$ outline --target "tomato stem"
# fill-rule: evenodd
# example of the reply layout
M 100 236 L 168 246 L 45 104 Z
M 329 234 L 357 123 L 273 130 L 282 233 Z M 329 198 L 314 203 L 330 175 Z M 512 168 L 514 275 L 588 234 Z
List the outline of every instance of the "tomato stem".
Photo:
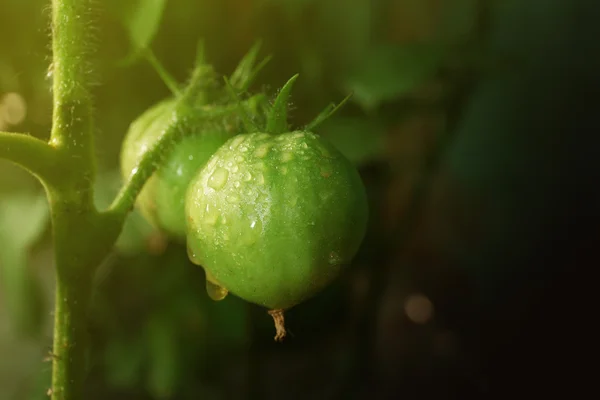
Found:
M 52 147 L 46 142 L 33 137 L 26 134 L 5 132 L 0 131 L 0 157 L 16 164 L 22 167 L 43 181 L 50 182 L 56 180 L 60 174 L 56 167 L 56 153 Z
M 154 53 L 151 49 L 147 49 L 143 52 L 147 60 L 151 65 L 159 76 L 164 84 L 166 85 L 173 95 L 177 97 L 180 96 L 181 92 L 179 88 L 179 84 L 177 82 L 157 58 Z
M 271 315 L 274 321 L 276 332 L 274 339 L 277 342 L 282 342 L 284 338 L 285 338 L 287 334 L 285 326 L 284 309 L 277 309 L 268 311 L 269 315 Z

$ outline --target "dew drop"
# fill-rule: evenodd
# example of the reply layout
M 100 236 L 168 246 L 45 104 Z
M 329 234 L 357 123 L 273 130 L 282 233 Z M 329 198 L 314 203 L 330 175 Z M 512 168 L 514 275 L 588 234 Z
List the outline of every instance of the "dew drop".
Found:
M 263 174 L 259 172 L 257 176 L 256 177 L 256 182 L 260 185 L 264 185 L 265 183 L 265 179 Z
M 237 137 L 233 139 L 230 145 L 230 149 L 233 150 L 234 150 L 243 142 L 245 138 L 242 136 L 237 136 Z
M 233 173 L 237 173 L 239 169 L 239 166 L 237 165 L 233 165 L 232 170 Z
M 206 286 L 206 290 L 208 295 L 212 300 L 216 301 L 220 301 L 224 299 L 225 299 L 228 294 L 228 290 L 225 288 L 215 283 L 210 281 L 208 277 L 208 271 L 207 273 Z
M 231 194 L 233 195 L 228 195 L 226 198 L 227 201 L 232 204 L 235 204 L 239 203 L 240 199 L 237 195 Z
M 288 171 L 287 168 L 288 167 L 283 166 L 280 168 L 280 172 L 284 175 L 286 175 Z
M 243 156 L 239 155 L 238 154 L 235 158 L 235 161 L 238 162 L 242 162 L 246 159 Z M 243 149 L 242 151 L 244 151 Z
M 210 177 L 208 181 L 208 186 L 216 190 L 219 190 L 223 188 L 227 182 L 229 172 L 225 169 L 221 167 L 217 167 Z
M 230 161 L 227 163 L 227 167 L 231 168 L 233 165 L 234 164 Z
M 246 152 L 248 151 L 248 147 L 246 146 L 241 146 L 239 150 L 242 152 Z
M 262 134 L 258 134 L 260 135 L 256 136 L 256 140 L 263 140 L 268 138 L 271 136 L 268 134 L 264 133 Z
M 239 188 L 240 184 L 240 183 L 239 181 L 235 181 L 233 185 L 234 185 L 235 188 Z
M 341 256 L 336 252 L 335 251 L 331 251 L 329 255 L 329 259 L 328 261 L 330 265 L 339 265 L 342 261 Z
M 302 148 L 307 149 L 308 147 L 307 143 L 305 142 L 302 143 Z
M 211 207 L 208 203 L 205 208 L 204 216 L 203 219 L 203 223 L 205 224 L 212 225 L 210 226 L 215 225 L 220 215 L 218 209 L 215 207 Z
M 271 145 L 269 142 L 258 147 L 255 152 L 255 156 L 259 158 L 264 158 L 268 153 L 271 146 Z
M 191 248 L 193 247 L 188 244 L 187 247 L 187 254 L 189 259 L 192 263 L 196 265 L 200 265 L 201 264 L 200 261 L 198 254 Z
M 321 152 L 321 154 L 325 157 L 330 158 L 331 156 L 330 152 L 323 146 L 320 146 L 319 148 Z
M 281 161 L 283 162 L 287 162 L 291 160 L 292 160 L 293 156 L 294 155 L 290 152 L 283 152 L 281 156 Z
M 246 171 L 243 175 L 243 180 L 246 181 L 250 181 L 252 178 L 252 176 L 250 172 Z

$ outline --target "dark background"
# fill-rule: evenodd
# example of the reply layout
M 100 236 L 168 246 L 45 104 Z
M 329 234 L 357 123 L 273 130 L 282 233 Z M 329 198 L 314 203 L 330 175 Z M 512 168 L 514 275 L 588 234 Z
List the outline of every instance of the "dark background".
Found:
M 257 38 L 263 38 L 262 54 L 275 56 L 254 85 L 273 94 L 293 73 L 301 73 L 293 97 L 292 120 L 297 127 L 309 121 L 326 105 L 354 91 L 352 102 L 319 129 L 357 165 L 368 189 L 371 211 L 369 231 L 358 256 L 340 280 L 321 294 L 288 312 L 289 338 L 282 344 L 273 343 L 273 324 L 265 310 L 231 296 L 215 304 L 205 295 L 203 271 L 189 262 L 184 248 L 154 233 L 137 213 L 131 216 L 115 250 L 98 271 L 90 317 L 89 399 L 405 399 L 526 398 L 560 395 L 576 396 L 593 382 L 594 274 L 598 261 L 600 206 L 597 185 L 599 176 L 600 2 L 581 0 L 169 0 L 151 41 L 151 48 L 180 83 L 186 80 L 193 64 L 197 40 L 204 38 L 208 58 L 222 74 L 228 74 Z M 53 265 L 46 206 L 41 187 L 21 170 L 2 161 L 0 171 L 0 399 L 43 399 L 49 383 L 50 364 L 43 361 L 51 347 Z M 143 32 L 159 2 L 105 0 L 92 10 L 98 31 L 95 96 L 99 173 L 98 204 L 106 204 L 119 186 L 118 163 L 120 144 L 131 120 L 170 92 L 143 58 L 122 62 L 131 52 L 130 33 Z M 49 13 L 47 1 L 0 0 L 0 128 L 47 138 L 51 120 Z

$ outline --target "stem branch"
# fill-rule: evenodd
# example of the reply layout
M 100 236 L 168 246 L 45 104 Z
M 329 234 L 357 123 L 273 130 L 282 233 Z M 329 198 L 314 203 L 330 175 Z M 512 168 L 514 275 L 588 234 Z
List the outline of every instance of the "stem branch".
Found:
M 55 181 L 58 175 L 56 151 L 47 143 L 41 140 L 26 134 L 4 132 L 0 131 L 0 158 L 10 161 L 22 167 L 43 181 L 50 182 Z

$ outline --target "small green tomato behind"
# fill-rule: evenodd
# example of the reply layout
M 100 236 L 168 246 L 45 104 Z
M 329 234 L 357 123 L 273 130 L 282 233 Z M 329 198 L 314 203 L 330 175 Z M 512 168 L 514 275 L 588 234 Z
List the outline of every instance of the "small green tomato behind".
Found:
M 214 152 L 231 137 L 243 131 L 243 126 L 239 117 L 239 104 L 230 100 L 230 96 L 224 86 L 217 81 L 217 76 L 211 66 L 200 63 L 193 72 L 191 81 L 181 94 L 160 102 L 146 111 L 132 123 L 124 140 L 121 156 L 121 172 L 124 177 L 136 172 L 138 164 L 165 132 L 175 129 L 181 131 L 183 137 L 173 145 L 157 170 L 147 182 L 137 200 L 137 206 L 148 221 L 157 228 L 173 238 L 183 241 L 186 235 L 185 206 L 185 197 L 189 183 Z M 233 76 L 236 90 L 244 91 L 257 71 L 253 64 L 259 48 L 257 44 L 242 61 Z M 244 101 L 244 105 L 250 108 L 257 114 L 264 96 L 258 95 Z
M 284 87 L 270 112 L 267 123 L 268 133 L 241 134 L 229 140 L 215 153 L 189 186 L 186 203 L 186 213 L 188 220 L 188 251 L 193 262 L 203 266 L 206 272 L 208 293 L 215 299 L 223 298 L 229 291 L 248 301 L 268 308 L 276 323 L 278 341 L 284 338 L 283 312 L 317 294 L 333 281 L 356 254 L 365 234 L 368 210 L 364 186 L 356 169 L 341 153 L 324 139 L 308 130 L 287 132 L 286 113 L 285 107 L 294 76 Z

